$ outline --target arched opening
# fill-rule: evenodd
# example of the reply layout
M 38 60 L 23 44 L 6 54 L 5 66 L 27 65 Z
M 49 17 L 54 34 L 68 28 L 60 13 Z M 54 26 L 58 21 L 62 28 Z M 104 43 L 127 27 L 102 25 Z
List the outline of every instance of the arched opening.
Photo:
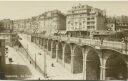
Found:
M 42 47 L 44 44 L 44 39 L 42 37 Z
M 48 51 L 51 51 L 51 44 L 52 40 L 49 40 L 48 43 Z
M 65 67 L 66 67 L 70 68 L 71 60 L 71 49 L 69 44 L 66 44 L 64 52 L 64 59 Z
M 63 51 L 62 44 L 60 42 L 58 45 L 58 51 L 57 49 L 58 56 L 57 56 L 59 60 L 62 60 Z
M 40 37 L 39 39 L 39 43 L 41 46 L 42 42 L 42 39 Z
M 37 45 L 38 40 L 36 36 L 35 38 L 35 42 Z
M 44 41 L 44 46 L 47 50 L 47 44 L 48 40 L 46 38 Z
M 90 50 L 87 55 L 86 62 L 86 79 L 89 80 L 100 80 L 100 67 L 101 63 L 100 65 L 100 59 L 98 55 L 95 51 L 91 50 Z
M 54 41 L 52 43 L 52 58 L 56 58 L 56 47 L 57 43 L 58 42 Z
M 71 58 L 75 58 L 73 60 L 73 72 L 74 74 L 78 73 L 82 73 L 83 69 L 83 57 L 82 50 L 78 45 L 74 50 L 74 56 Z
M 37 37 L 37 43 L 39 46 L 39 37 Z
M 34 36 L 31 36 L 31 42 L 34 42 Z
M 127 65 L 123 59 L 122 59 L 121 55 L 115 54 L 114 54 L 110 56 L 106 62 L 106 69 L 107 67 L 106 72 L 105 76 L 106 74 L 106 80 L 126 80 L 128 75 L 127 74 Z

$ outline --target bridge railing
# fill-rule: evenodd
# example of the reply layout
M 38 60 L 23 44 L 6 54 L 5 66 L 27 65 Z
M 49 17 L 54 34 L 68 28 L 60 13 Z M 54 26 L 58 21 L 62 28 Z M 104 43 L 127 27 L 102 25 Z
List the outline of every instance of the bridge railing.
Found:
M 71 38 L 67 37 L 63 37 L 59 39 L 62 39 L 60 40 L 68 41 L 76 43 L 88 44 L 89 45 L 101 46 L 101 41 L 97 39 L 87 39 L 81 38 L 69 37 Z M 115 49 L 123 49 L 123 51 L 126 47 L 125 44 L 121 42 L 109 41 L 104 40 L 102 46 Z
M 60 40 L 73 42 L 74 43 L 87 44 L 85 45 L 99 46 L 100 48 L 101 44 L 101 41 L 97 39 L 89 39 L 85 38 L 87 39 L 83 38 L 69 37 L 55 36 L 44 36 L 42 37 L 49 38 L 50 37 L 52 39 Z M 102 46 L 104 47 L 111 48 L 115 49 L 126 50 L 126 44 L 122 42 L 109 41 L 103 40 Z M 128 49 L 128 46 L 127 47 Z
M 125 49 L 125 44 L 121 42 L 117 42 L 113 41 L 115 42 L 111 41 L 104 41 L 103 44 L 103 46 L 111 48 L 120 49 Z

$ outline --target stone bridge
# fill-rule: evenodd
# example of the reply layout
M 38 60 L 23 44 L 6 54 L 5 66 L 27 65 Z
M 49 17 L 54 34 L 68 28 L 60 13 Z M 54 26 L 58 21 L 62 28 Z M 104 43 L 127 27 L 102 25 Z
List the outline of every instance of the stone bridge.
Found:
M 82 73 L 85 80 L 123 80 L 127 80 L 128 78 L 128 59 L 127 48 L 127 44 L 120 42 L 109 41 L 105 41 L 105 40 L 101 42 L 100 40 L 89 39 L 79 38 L 70 37 L 52 36 L 33 35 L 31 37 L 31 41 L 39 45 L 40 46 L 44 46 L 48 51 L 50 56 L 58 62 L 64 67 L 72 73 L 75 74 Z

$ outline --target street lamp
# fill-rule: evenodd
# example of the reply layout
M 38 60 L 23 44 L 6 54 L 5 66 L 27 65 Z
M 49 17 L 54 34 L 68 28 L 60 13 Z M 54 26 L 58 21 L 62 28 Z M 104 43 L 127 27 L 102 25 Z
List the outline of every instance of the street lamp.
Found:
M 28 52 L 28 43 L 27 45 L 27 50 Z M 29 56 L 27 52 L 27 57 Z
M 46 60 L 46 53 L 44 51 L 44 77 L 47 77 L 47 70 L 46 67 L 47 69 Z
M 14 61 L 13 62 L 12 58 L 7 59 L 9 60 L 10 66 L 10 70 L 11 74 L 10 72 L 11 76 L 13 74 L 11 70 L 12 70 L 12 64 Z
M 103 50 L 101 49 L 103 45 L 103 37 L 101 35 L 100 40 L 100 46 L 101 54 L 101 58 L 103 58 L 103 54 Z M 103 69 L 102 71 L 103 67 L 101 66 L 100 65 L 101 73 L 102 73 L 103 73 Z M 101 76 L 102 81 L 104 76 L 104 75 L 102 74 Z M 103 59 L 102 59 L 101 63 L 102 62 L 101 64 L 103 64 Z
M 46 79 L 47 75 L 47 70 L 46 57 L 46 52 L 45 54 L 46 51 L 44 47 L 46 46 L 46 42 L 43 47 L 44 51 L 44 76 Z
M 36 62 L 36 60 L 37 56 L 36 58 L 37 54 L 36 56 L 37 53 L 35 53 L 35 69 L 37 65 Z M 43 55 L 40 53 L 38 53 L 38 55 Z
M 128 41 L 126 36 L 125 38 L 124 36 L 123 41 L 125 44 L 125 51 L 127 55 L 127 43 Z

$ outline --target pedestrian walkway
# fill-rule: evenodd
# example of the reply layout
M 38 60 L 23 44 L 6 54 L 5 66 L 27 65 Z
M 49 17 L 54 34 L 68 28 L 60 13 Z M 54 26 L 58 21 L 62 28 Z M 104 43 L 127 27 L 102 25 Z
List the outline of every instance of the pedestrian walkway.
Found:
M 41 73 L 40 73 L 31 65 L 29 61 L 24 55 L 24 54 L 21 53 L 19 49 L 15 47 L 16 48 L 14 48 L 7 46 L 8 50 L 8 52 L 5 57 L 6 57 L 6 64 L 7 68 L 6 72 L 7 76 L 14 76 L 15 74 L 15 78 L 7 78 L 9 79 L 13 80 L 12 79 L 18 80 L 16 79 L 20 80 L 18 79 L 22 80 L 26 80 L 29 79 L 34 80 L 38 80 L 38 78 L 44 79 L 44 78 Z M 12 61 L 10 62 L 9 60 L 11 57 Z
M 48 52 L 44 52 L 44 49 L 42 49 L 34 43 L 31 42 L 27 40 L 23 34 L 21 35 L 20 33 L 19 36 L 23 39 L 21 40 L 20 41 L 24 47 L 25 48 L 26 48 L 33 59 L 35 58 L 35 54 L 36 56 L 36 61 L 40 68 L 41 67 L 43 70 L 44 68 L 44 54 L 46 54 L 46 59 L 47 69 L 47 73 L 49 77 L 50 75 L 50 78 L 55 79 L 66 79 L 67 80 L 80 79 L 78 80 L 82 79 L 83 75 L 82 77 L 82 74 L 74 74 L 74 75 L 63 67 L 62 65 L 56 62 L 47 54 L 46 53 Z M 50 65 L 54 62 L 55 67 L 53 67 Z M 42 53 L 41 54 L 41 55 L 38 54 Z

